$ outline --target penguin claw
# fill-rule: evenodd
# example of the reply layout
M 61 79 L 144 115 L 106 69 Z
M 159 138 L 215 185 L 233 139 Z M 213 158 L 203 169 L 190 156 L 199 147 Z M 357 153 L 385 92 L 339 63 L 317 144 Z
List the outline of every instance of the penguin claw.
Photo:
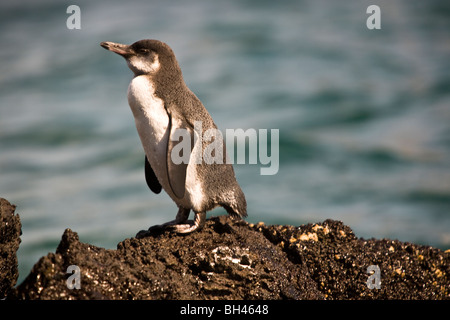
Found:
M 191 223 L 182 224 L 178 224 L 167 226 L 166 229 L 176 233 L 182 234 L 186 234 L 191 233 L 197 230 L 201 229 L 201 226 L 195 225 L 195 224 L 192 220 L 190 221 L 186 221 Z

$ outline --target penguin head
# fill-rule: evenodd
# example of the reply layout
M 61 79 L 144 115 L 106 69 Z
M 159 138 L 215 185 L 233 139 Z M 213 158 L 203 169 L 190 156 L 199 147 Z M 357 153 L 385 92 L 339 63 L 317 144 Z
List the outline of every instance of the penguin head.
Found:
M 163 67 L 166 72 L 171 71 L 181 72 L 172 49 L 166 44 L 157 40 L 141 40 L 129 45 L 122 44 L 111 42 L 103 42 L 100 44 L 103 48 L 116 53 L 125 58 L 129 67 L 135 75 L 156 75 Z

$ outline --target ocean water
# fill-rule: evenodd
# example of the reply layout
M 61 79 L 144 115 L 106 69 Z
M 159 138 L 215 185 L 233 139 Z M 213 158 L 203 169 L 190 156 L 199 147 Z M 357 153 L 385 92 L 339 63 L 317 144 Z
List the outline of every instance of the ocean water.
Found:
M 166 41 L 177 55 L 186 83 L 203 102 L 220 129 L 279 129 L 279 169 L 276 175 L 260 175 L 261 164 L 235 165 L 236 175 L 248 201 L 248 221 L 297 225 L 330 219 L 343 220 L 359 237 L 389 238 L 429 245 L 444 249 L 450 248 L 450 3 L 443 1 L 315 1 L 311 0 L 269 1 L 135 1 L 29 1 L 1 1 L 0 9 L 0 195 L 16 205 L 23 224 L 22 242 L 19 251 L 20 283 L 39 258 L 55 250 L 65 228 L 78 232 L 81 241 L 108 248 L 150 226 L 173 219 L 178 209 L 166 194 L 155 195 L 147 188 L 143 174 L 143 152 L 126 99 L 127 87 L 132 75 L 122 58 L 106 51 L 98 45 L 102 41 L 130 43 L 147 37 Z M 367 6 L 378 4 L 381 10 L 381 30 L 369 30 L 366 26 Z M 66 7 L 76 3 L 81 9 L 81 30 L 68 30 Z M 220 207 L 207 215 L 225 214 Z

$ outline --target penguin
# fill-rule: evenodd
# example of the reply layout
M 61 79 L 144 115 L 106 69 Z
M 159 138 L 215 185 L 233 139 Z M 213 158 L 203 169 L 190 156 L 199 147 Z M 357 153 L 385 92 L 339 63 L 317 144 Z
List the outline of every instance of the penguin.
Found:
M 175 219 L 156 227 L 184 234 L 199 230 L 204 226 L 207 212 L 219 206 L 223 207 L 231 217 L 241 219 L 247 217 L 247 206 L 245 196 L 236 179 L 233 167 L 227 160 L 225 144 L 221 135 L 215 135 L 210 139 L 223 148 L 223 161 L 207 161 L 202 156 L 210 141 L 201 138 L 209 130 L 217 130 L 217 126 L 203 104 L 184 82 L 181 69 L 173 51 L 167 44 L 159 40 L 145 39 L 129 45 L 110 42 L 100 42 L 102 47 L 123 57 L 134 75 L 129 85 L 127 94 L 128 102 L 134 117 L 136 126 L 145 154 L 144 172 L 146 182 L 151 191 L 157 194 L 163 189 L 179 207 Z M 183 152 L 183 156 L 188 157 L 186 161 L 174 161 L 172 155 L 174 148 L 179 151 L 181 142 L 189 146 L 187 155 Z M 194 221 L 188 219 L 191 209 L 194 213 Z

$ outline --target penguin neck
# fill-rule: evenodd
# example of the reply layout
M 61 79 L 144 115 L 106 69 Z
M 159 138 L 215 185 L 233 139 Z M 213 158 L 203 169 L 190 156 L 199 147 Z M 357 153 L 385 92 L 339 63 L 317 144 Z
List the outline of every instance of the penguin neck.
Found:
M 186 85 L 183 79 L 182 74 L 180 70 L 170 70 L 168 73 L 164 70 L 160 70 L 155 76 L 151 76 L 151 80 L 155 88 L 155 94 L 164 101 L 169 102 L 173 101 L 174 99 L 180 91 L 185 90 Z

